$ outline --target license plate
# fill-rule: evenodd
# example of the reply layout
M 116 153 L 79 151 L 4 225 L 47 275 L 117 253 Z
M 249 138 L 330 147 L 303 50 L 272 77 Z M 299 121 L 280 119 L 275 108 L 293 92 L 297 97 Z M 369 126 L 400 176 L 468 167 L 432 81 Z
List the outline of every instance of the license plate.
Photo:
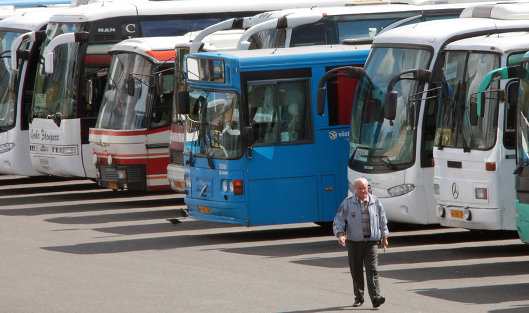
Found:
M 211 214 L 211 212 L 209 207 L 199 206 L 198 209 L 199 207 L 199 211 L 200 213 Z
M 116 182 L 109 182 L 108 184 L 108 188 L 113 190 L 117 190 L 118 188 L 118 186 Z
M 463 211 L 461 211 L 451 210 L 451 217 L 454 218 L 463 219 Z

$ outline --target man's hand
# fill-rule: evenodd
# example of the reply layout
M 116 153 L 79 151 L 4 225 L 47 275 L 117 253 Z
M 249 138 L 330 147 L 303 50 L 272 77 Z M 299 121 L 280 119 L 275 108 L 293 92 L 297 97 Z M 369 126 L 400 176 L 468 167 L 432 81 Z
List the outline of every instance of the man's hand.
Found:
M 339 245 L 344 246 L 346 245 L 346 240 L 344 235 L 343 234 L 339 234 L 338 237 L 338 241 Z
M 388 241 L 387 237 L 383 237 L 381 240 L 382 247 L 384 250 L 387 246 L 388 248 Z

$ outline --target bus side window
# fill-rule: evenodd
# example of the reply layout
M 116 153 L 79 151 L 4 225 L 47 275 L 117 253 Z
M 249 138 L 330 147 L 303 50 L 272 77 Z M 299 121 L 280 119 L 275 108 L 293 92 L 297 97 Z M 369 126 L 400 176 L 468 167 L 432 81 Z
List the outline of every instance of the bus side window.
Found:
M 255 144 L 271 144 L 297 142 L 308 139 L 307 131 L 309 120 L 308 115 L 309 113 L 307 101 L 307 80 L 299 80 L 292 81 L 284 81 L 275 83 L 261 84 L 250 84 L 248 87 L 248 108 L 250 124 L 253 128 Z
M 508 83 L 505 105 L 503 140 L 504 147 L 508 149 L 515 149 L 516 143 L 516 110 L 519 91 L 519 81 Z

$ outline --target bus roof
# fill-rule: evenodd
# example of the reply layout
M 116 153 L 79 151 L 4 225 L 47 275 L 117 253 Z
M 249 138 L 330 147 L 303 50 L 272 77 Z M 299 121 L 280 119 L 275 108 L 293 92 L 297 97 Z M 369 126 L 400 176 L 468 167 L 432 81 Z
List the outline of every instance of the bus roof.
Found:
M 386 44 L 399 45 L 412 44 L 430 46 L 436 49 L 444 46 L 446 42 L 452 39 L 457 39 L 457 36 L 461 36 L 468 34 L 476 33 L 476 35 L 484 35 L 480 32 L 494 33 L 501 32 L 497 30 L 505 29 L 522 30 L 529 29 L 529 20 L 502 20 L 487 18 L 461 18 L 457 19 L 428 21 L 399 27 L 375 36 L 373 43 L 373 47 Z
M 211 13 L 217 13 L 220 11 L 243 12 L 255 12 L 282 9 L 296 7 L 300 8 L 314 6 L 314 0 L 299 0 L 293 1 L 275 0 L 242 2 L 238 0 L 225 0 L 221 2 L 214 0 L 181 0 L 177 1 L 115 0 L 107 0 L 97 3 L 90 3 L 53 16 L 51 21 L 68 23 L 85 22 L 93 21 L 118 16 L 152 15 L 153 16 L 164 14 Z M 320 5 L 336 5 L 344 3 L 347 0 L 319 0 Z
M 493 52 L 503 54 L 515 50 L 527 50 L 529 47 L 529 32 L 513 32 L 509 33 L 496 34 L 488 36 L 480 36 L 468 38 L 456 41 L 449 44 L 445 47 L 445 50 L 475 50 Z
M 296 64 L 316 64 L 320 62 L 327 62 L 331 59 L 340 60 L 366 58 L 369 52 L 369 45 L 358 46 L 336 45 L 328 45 L 326 46 L 313 46 L 286 48 L 250 50 L 232 50 L 221 53 L 215 52 L 207 52 L 196 54 L 189 54 L 187 58 L 194 57 L 219 58 L 237 60 L 241 68 L 259 68 L 266 69 L 272 65 L 284 66 L 288 63 L 290 67 Z
M 54 14 L 66 9 L 65 7 L 53 7 L 39 8 L 41 7 L 30 10 L 20 11 L 17 10 L 14 15 L 8 17 L 4 19 L 0 20 L 0 31 L 7 31 L 12 30 L 17 31 L 24 30 L 31 31 L 35 31 L 39 30 L 46 25 L 49 21 L 50 17 Z

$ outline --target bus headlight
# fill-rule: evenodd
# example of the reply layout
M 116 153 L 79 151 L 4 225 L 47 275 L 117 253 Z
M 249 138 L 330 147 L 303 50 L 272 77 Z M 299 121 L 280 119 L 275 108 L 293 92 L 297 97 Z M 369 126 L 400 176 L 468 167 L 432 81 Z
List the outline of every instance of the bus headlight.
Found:
M 0 153 L 5 153 L 11 150 L 15 147 L 15 144 L 13 143 L 7 143 L 5 144 L 1 144 L 0 147 Z
M 222 183 L 222 191 L 225 193 L 229 192 L 228 191 L 228 182 L 225 180 L 223 180 Z
M 464 209 L 463 216 L 465 220 L 470 221 L 471 219 L 471 213 L 469 209 Z
M 67 155 L 77 155 L 78 153 L 78 151 L 77 146 L 53 146 L 52 149 L 52 154 Z
M 475 188 L 475 198 L 478 199 L 484 199 L 484 200 L 488 199 L 488 195 L 487 188 Z
M 185 179 L 184 177 L 185 183 L 185 187 L 190 189 L 191 187 L 191 180 L 189 175 L 185 175 Z
M 117 172 L 117 176 L 119 180 L 126 180 L 127 178 L 127 174 L 126 170 L 118 170 Z
M 444 218 L 446 214 L 445 208 L 443 206 L 439 206 L 438 209 L 438 215 L 440 218 Z
M 387 190 L 389 195 L 392 197 L 395 197 L 403 195 L 412 191 L 415 187 L 413 184 L 404 184 L 396 186 L 395 186 Z

